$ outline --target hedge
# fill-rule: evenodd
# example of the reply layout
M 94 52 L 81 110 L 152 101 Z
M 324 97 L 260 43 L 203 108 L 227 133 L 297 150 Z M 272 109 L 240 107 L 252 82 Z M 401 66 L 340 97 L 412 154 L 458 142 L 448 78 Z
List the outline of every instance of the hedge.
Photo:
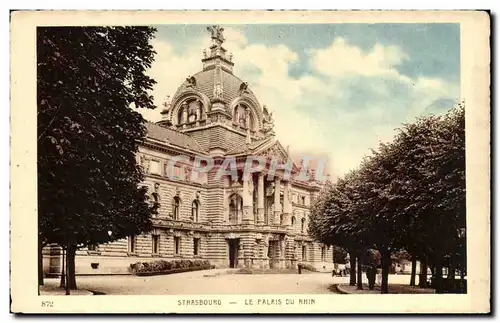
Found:
M 313 272 L 317 272 L 318 271 L 315 267 L 310 264 L 304 263 L 300 263 L 297 265 L 301 267 L 301 269 L 303 269 L 308 270 Z
M 142 276 L 147 275 L 153 275 L 170 274 L 184 272 L 214 268 L 214 266 L 210 264 L 210 262 L 206 260 L 176 260 L 172 261 L 160 260 L 149 262 L 139 262 L 131 264 L 129 269 L 133 274 Z

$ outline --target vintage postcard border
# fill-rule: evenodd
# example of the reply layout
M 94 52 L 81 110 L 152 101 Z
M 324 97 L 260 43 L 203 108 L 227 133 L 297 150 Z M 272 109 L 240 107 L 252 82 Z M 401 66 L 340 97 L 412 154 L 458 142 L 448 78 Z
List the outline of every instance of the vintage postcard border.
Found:
M 482 313 L 490 310 L 490 128 L 489 94 L 490 79 L 489 18 L 486 12 L 448 11 L 436 12 L 334 11 L 303 12 L 299 11 L 187 12 L 112 11 L 94 12 L 85 11 L 75 12 L 42 11 L 24 12 L 12 12 L 11 21 L 11 249 L 11 285 L 12 311 L 30 313 L 38 312 L 53 313 L 306 313 Z M 315 23 L 448 22 L 461 23 L 461 92 L 466 104 L 467 215 L 468 247 L 468 295 L 384 295 L 384 302 L 376 301 L 379 295 L 357 295 L 353 296 L 333 295 L 237 295 L 107 296 L 95 297 L 73 296 L 37 296 L 37 248 L 36 199 L 37 195 L 36 148 L 36 63 L 35 32 L 36 26 L 75 25 L 140 25 L 190 23 L 198 24 L 217 23 Z M 179 306 L 178 301 L 184 299 L 218 299 L 221 305 L 209 306 Z M 281 299 L 285 306 L 267 306 L 245 305 L 245 300 L 251 298 Z M 286 299 L 314 299 L 314 304 L 287 306 Z M 42 301 L 53 300 L 54 306 L 50 308 L 42 307 Z

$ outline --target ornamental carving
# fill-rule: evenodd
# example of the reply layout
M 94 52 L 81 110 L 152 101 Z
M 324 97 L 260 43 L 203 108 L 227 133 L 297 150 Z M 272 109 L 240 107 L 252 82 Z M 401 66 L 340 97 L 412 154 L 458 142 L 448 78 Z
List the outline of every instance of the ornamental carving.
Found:
M 253 179 L 251 175 L 248 178 L 248 194 L 251 195 L 252 195 L 254 191 L 254 188 Z
M 147 157 L 143 155 L 140 158 L 140 163 L 142 168 L 145 173 L 149 172 L 150 158 Z
M 239 88 L 239 95 L 241 96 L 245 94 L 248 94 L 249 92 L 248 88 L 248 84 L 247 82 L 243 82 L 243 84 L 242 82 Z
M 274 122 L 273 113 L 268 110 L 266 105 L 264 105 L 263 108 L 263 127 L 262 129 L 264 133 L 270 135 L 274 135 Z
M 262 152 L 260 155 L 265 157 L 268 158 L 277 157 L 282 160 L 285 160 L 286 158 L 285 154 L 283 152 L 278 146 L 276 143 L 275 145 L 274 145 L 268 149 Z
M 188 78 L 186 78 L 187 86 L 188 88 L 192 88 L 196 87 L 196 78 L 193 76 L 188 76 Z
M 218 80 L 216 84 L 215 84 L 213 96 L 217 99 L 222 99 L 223 91 L 221 83 Z

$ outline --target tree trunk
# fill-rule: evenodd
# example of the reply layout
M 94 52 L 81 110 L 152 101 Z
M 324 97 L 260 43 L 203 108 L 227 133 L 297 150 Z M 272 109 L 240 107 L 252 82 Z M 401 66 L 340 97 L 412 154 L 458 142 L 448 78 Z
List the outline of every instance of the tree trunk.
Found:
M 382 272 L 381 293 L 383 294 L 387 294 L 388 292 L 388 279 L 391 261 L 390 254 L 389 250 L 386 248 L 382 248 L 384 249 L 380 250 L 381 256 Z
M 435 293 L 438 294 L 442 294 L 443 292 L 443 266 L 442 268 L 441 264 L 437 264 L 435 268 L 434 283 Z
M 356 269 L 357 275 L 357 290 L 361 290 L 363 289 L 362 282 L 362 260 L 360 255 L 358 258 L 357 256 L 357 271 Z
M 71 258 L 67 255 L 69 255 L 69 247 L 67 247 L 66 258 L 66 281 L 65 288 L 66 292 L 65 293 L 66 295 L 70 295 L 70 283 L 69 285 L 70 279 L 70 272 L 68 269 L 70 260 L 68 259 Z
M 412 257 L 412 264 L 411 273 L 410 282 L 410 286 L 414 287 L 416 283 L 416 268 L 417 260 L 415 256 L 413 254 Z
M 447 279 L 449 279 L 454 280 L 455 278 L 455 270 L 456 270 L 454 265 L 451 261 L 450 264 L 448 268 L 448 272 Z
M 67 282 L 69 283 L 70 289 L 77 289 L 76 281 L 75 268 L 75 264 L 76 246 L 73 245 L 68 248 L 67 258 L 69 261 L 66 269 L 69 274 L 69 279 Z
M 424 288 L 428 287 L 427 286 L 427 269 L 428 271 L 427 262 L 425 258 L 426 257 L 422 257 L 420 264 L 419 283 L 419 287 Z
M 38 253 L 38 285 L 44 285 L 43 265 L 43 246 L 41 242 L 39 240 L 38 246 L 39 244 Z
M 350 280 L 349 285 L 351 286 L 355 286 L 356 284 L 356 259 L 354 251 L 349 253 L 350 257 Z
M 61 271 L 60 284 L 60 288 L 65 288 L 66 286 L 66 282 L 65 265 L 66 259 L 65 254 L 65 250 L 66 249 L 62 248 L 62 253 L 61 258 L 62 256 L 61 265 Z

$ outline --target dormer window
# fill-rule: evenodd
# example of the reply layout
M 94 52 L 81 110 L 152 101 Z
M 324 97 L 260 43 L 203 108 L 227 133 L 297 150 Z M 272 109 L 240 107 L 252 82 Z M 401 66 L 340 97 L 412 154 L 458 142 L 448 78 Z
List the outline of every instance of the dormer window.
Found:
M 191 123 L 200 120 L 202 115 L 203 105 L 199 99 L 192 98 L 183 102 L 180 107 L 177 114 L 178 122 L 179 125 L 187 123 Z
M 246 121 L 244 116 L 240 116 L 239 121 L 239 123 L 238 121 L 240 127 L 245 128 L 246 128 Z
M 233 123 L 241 128 L 245 129 L 249 128 L 253 130 L 253 119 L 251 113 L 251 111 L 246 105 L 242 104 L 238 104 L 235 108 L 233 114 Z

